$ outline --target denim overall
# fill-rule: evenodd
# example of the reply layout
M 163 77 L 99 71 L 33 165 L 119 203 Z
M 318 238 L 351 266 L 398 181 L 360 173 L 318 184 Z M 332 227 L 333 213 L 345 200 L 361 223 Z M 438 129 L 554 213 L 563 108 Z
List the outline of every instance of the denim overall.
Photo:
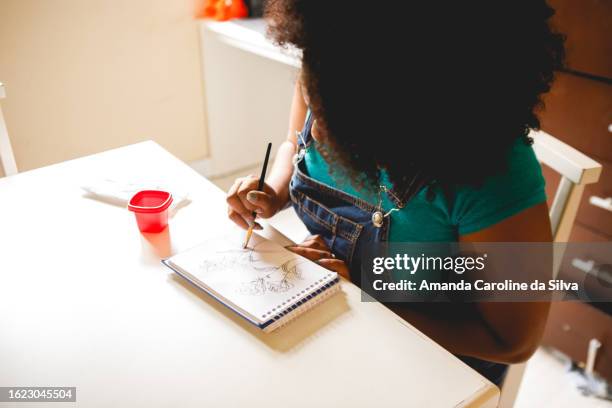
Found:
M 303 130 L 298 136 L 298 152 L 294 159 L 295 170 L 290 183 L 289 193 L 294 209 L 311 234 L 321 236 L 336 257 L 345 261 L 349 267 L 352 281 L 359 286 L 361 273 L 361 254 L 365 246 L 373 243 L 388 241 L 390 221 L 388 216 L 384 216 L 383 210 L 361 199 L 329 186 L 313 179 L 306 174 L 304 159 L 306 149 L 312 142 L 311 126 L 314 120 L 309 110 Z
M 305 149 L 312 143 L 311 127 L 314 121 L 313 116 L 309 110 L 302 132 L 298 136 L 298 152 L 294 159 L 295 170 L 290 183 L 289 193 L 294 209 L 311 234 L 321 236 L 336 257 L 345 261 L 351 272 L 351 280 L 360 287 L 361 276 L 361 255 L 366 247 L 376 243 L 388 241 L 390 226 L 390 216 L 384 214 L 383 210 L 363 200 L 315 180 L 307 175 L 304 162 Z M 463 361 L 494 383 L 499 385 L 503 380 L 508 366 L 470 357 L 457 356 Z M 429 182 L 425 179 L 416 177 L 404 191 L 389 190 L 385 192 L 397 208 L 401 208 Z

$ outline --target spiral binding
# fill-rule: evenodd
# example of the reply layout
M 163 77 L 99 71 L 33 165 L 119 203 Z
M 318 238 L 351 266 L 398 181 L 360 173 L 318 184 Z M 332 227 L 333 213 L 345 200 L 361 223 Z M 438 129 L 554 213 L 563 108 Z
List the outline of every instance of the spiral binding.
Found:
M 340 290 L 340 286 L 338 277 L 310 294 L 301 299 L 286 310 L 273 317 L 274 322 L 263 328 L 264 332 L 270 332 L 279 328 L 285 325 L 322 302 Z

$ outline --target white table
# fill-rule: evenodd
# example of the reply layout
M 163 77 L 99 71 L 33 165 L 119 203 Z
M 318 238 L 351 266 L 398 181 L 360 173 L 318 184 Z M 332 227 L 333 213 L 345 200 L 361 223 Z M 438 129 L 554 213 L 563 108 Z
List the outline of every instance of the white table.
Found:
M 0 180 L 0 386 L 76 386 L 78 407 L 381 407 L 494 407 L 498 398 L 497 388 L 379 303 L 361 303 L 359 289 L 346 281 L 342 282 L 342 292 L 276 333 L 264 334 L 181 281 L 160 263 L 160 258 L 183 250 L 228 227 L 223 192 L 151 141 L 5 178 Z M 172 219 L 169 231 L 157 235 L 141 236 L 129 211 L 84 198 L 79 186 L 89 178 L 111 173 L 131 175 L 146 174 L 175 179 L 190 189 L 193 201 Z M 72 403 L 53 403 L 52 407 L 76 406 Z M 20 403 L 16 407 L 37 406 Z

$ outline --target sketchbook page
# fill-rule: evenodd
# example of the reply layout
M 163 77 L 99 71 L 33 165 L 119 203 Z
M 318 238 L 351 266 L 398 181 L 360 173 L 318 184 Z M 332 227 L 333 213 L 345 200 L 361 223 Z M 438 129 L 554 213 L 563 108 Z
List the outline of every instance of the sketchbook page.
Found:
M 169 260 L 172 265 L 187 273 L 196 279 L 222 301 L 241 311 L 253 320 L 263 323 L 328 283 L 336 279 L 337 274 L 287 250 L 279 245 L 254 233 L 247 249 L 243 249 L 244 232 L 216 238 L 174 256 Z

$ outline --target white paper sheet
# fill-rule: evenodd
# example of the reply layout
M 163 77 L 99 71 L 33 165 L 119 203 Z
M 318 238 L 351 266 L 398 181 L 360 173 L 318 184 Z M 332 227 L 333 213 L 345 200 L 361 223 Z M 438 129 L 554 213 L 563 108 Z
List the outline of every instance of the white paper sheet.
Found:
M 253 233 L 248 249 L 243 249 L 244 231 L 239 233 L 220 237 L 178 254 L 169 259 L 170 264 L 189 275 L 221 301 L 249 316 L 259 322 L 264 322 L 311 294 L 318 289 L 337 278 L 337 274 L 287 250 L 281 246 Z

